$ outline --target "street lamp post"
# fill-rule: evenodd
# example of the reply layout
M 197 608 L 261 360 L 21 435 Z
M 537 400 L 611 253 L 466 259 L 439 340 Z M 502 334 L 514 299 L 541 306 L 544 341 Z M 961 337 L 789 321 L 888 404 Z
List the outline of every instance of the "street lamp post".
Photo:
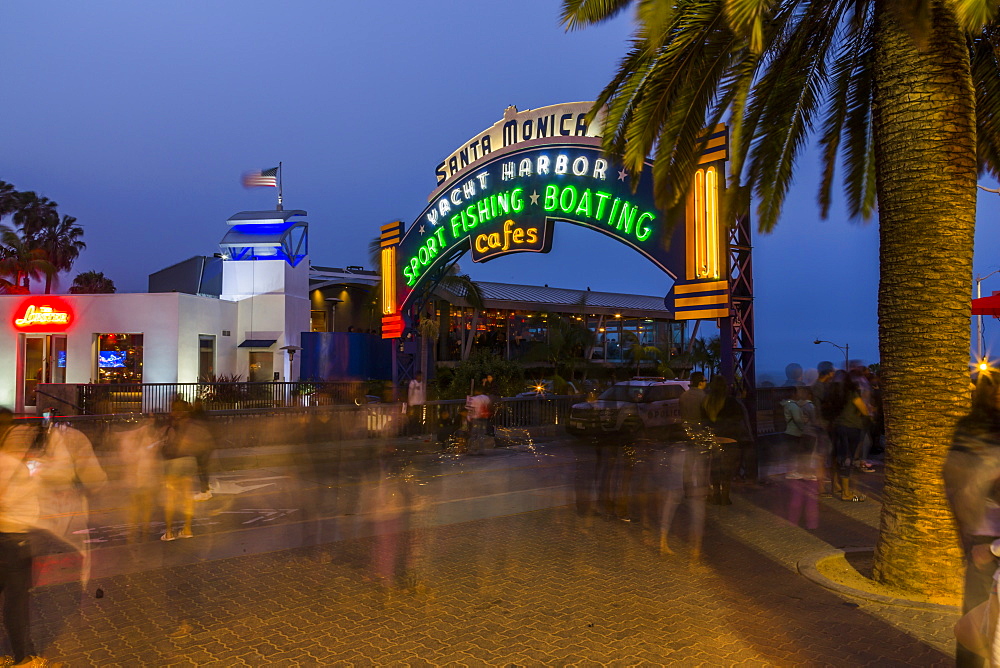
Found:
M 329 320 L 328 331 L 331 332 L 335 331 L 334 325 L 335 323 L 335 318 L 336 308 L 338 304 L 343 302 L 345 300 L 335 297 L 327 297 L 325 300 L 329 307 Z
M 984 360 L 983 322 L 983 317 L 981 314 L 977 316 L 977 363 L 982 363 Z M 999 272 L 1000 268 L 984 276 L 975 279 L 976 285 L 976 299 L 981 298 L 981 282 Z
M 813 344 L 827 343 L 834 346 L 839 349 L 844 353 L 845 359 L 845 371 L 849 371 L 849 344 L 839 345 L 830 341 L 816 339 Z

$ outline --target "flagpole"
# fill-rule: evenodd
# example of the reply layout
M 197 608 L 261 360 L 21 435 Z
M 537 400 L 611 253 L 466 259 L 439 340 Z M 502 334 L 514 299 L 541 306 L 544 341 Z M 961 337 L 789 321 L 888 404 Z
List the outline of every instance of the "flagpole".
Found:
M 282 163 L 283 162 L 279 161 L 278 176 L 278 197 L 277 206 L 276 210 L 280 211 L 283 209 L 282 204 Z

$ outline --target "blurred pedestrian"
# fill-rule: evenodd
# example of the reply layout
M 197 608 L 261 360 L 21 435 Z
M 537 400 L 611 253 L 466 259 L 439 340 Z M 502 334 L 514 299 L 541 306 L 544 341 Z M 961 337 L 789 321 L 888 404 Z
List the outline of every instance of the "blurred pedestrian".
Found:
M 676 512 L 683 501 L 687 499 L 689 516 L 688 539 L 691 559 L 696 561 L 700 558 L 707 498 L 709 490 L 709 454 L 714 444 L 712 437 L 702 426 L 703 419 L 702 404 L 707 396 L 704 389 L 706 385 L 704 374 L 700 372 L 693 372 L 690 377 L 689 389 L 684 392 L 678 400 L 685 433 L 685 439 L 668 444 L 661 450 L 658 470 L 660 477 L 662 503 L 660 518 L 659 550 L 661 554 L 673 554 L 669 541 L 670 531 Z
M 414 436 L 418 436 L 424 432 L 424 415 L 426 399 L 426 386 L 424 381 L 422 372 L 418 371 L 413 379 L 409 380 L 408 391 L 408 420 L 410 433 Z
M 816 476 L 811 464 L 813 449 L 813 442 L 809 415 L 813 414 L 809 388 L 802 386 L 796 386 L 794 392 L 794 396 L 779 402 L 783 410 L 786 427 L 783 435 L 783 439 L 789 462 L 790 471 L 785 475 L 786 479 L 802 479 L 815 480 Z
M 211 462 L 215 449 L 215 441 L 210 428 L 207 414 L 201 399 L 196 399 L 191 406 L 189 417 L 186 427 L 186 435 L 191 453 L 195 458 L 197 470 L 199 491 L 192 496 L 195 501 L 206 501 L 214 497 L 211 490 L 210 473 Z
M 133 540 L 144 537 L 150 526 L 157 495 L 162 486 L 162 475 L 163 461 L 160 450 L 164 436 L 164 428 L 157 426 L 153 416 L 143 416 L 136 421 L 127 423 L 116 429 L 113 434 L 122 469 L 122 485 L 129 495 L 128 509 L 129 539 Z
M 90 571 L 90 544 L 87 540 L 89 532 L 89 497 L 105 486 L 107 477 L 96 456 L 90 440 L 82 431 L 70 425 L 63 423 L 43 427 L 32 453 L 32 460 L 35 466 L 34 477 L 38 479 L 41 517 L 39 526 L 60 543 L 74 549 L 81 559 L 80 580 L 86 587 Z
M 835 495 L 839 493 L 839 498 L 844 501 L 863 502 L 868 498 L 861 492 L 852 492 L 851 483 L 851 475 L 855 453 L 867 428 L 868 410 L 855 381 L 849 376 L 840 372 L 834 378 L 835 403 L 842 407 L 833 422 L 835 439 L 834 443 L 835 465 L 833 469 L 833 489 Z
M 966 567 L 963 597 L 963 612 L 967 613 L 989 599 L 997 564 L 996 555 L 1000 554 L 1000 449 L 1000 384 L 996 373 L 982 372 L 978 377 L 969 414 L 959 420 L 945 463 L 943 474 L 946 494 L 956 521 L 959 536 L 966 559 Z M 960 643 L 957 648 L 956 659 L 959 666 L 984 666 L 982 658 Z
M 811 387 L 812 400 L 816 410 L 816 427 L 813 432 L 816 438 L 816 456 L 821 468 L 817 475 L 821 478 L 819 482 L 820 496 L 832 496 L 833 438 L 833 421 L 839 412 L 835 404 L 833 379 L 835 372 L 835 368 L 832 362 L 822 361 L 817 366 L 817 378 Z M 831 492 L 825 492 L 827 480 L 831 485 Z
M 682 393 L 678 400 L 681 420 L 690 423 L 696 424 L 702 422 L 702 404 L 706 396 L 705 388 L 707 384 L 704 373 L 697 371 L 690 374 L 688 389 Z
M 172 541 L 178 538 L 193 538 L 192 526 L 194 511 L 194 481 L 198 472 L 197 455 L 204 444 L 199 442 L 206 436 L 192 418 L 190 408 L 186 403 L 175 402 L 161 453 L 164 459 L 164 512 L 165 530 L 160 540 Z M 182 526 L 179 532 L 175 531 L 174 521 L 179 507 L 182 515 Z
M 720 447 L 711 453 L 710 476 L 710 502 L 719 505 L 731 505 L 730 492 L 731 482 L 738 469 L 741 449 L 748 443 L 752 445 L 753 441 L 746 409 L 738 399 L 730 394 L 727 381 L 721 376 L 715 376 L 709 384 L 707 394 L 702 404 L 703 423 L 711 429 Z
M 469 436 L 468 453 L 474 455 L 482 454 L 486 444 L 487 432 L 490 415 L 490 398 L 485 393 L 482 386 L 478 386 L 472 395 L 467 398 L 466 407 L 468 412 L 469 428 Z
M 34 445 L 38 431 L 37 427 L 25 425 L 14 426 L 10 409 L 0 408 L 0 590 L 3 596 L 3 622 L 13 653 L 13 662 L 31 665 L 35 651 L 30 629 L 30 596 L 33 558 L 30 533 L 37 525 L 40 512 L 37 480 L 32 476 L 26 461 L 26 455 Z

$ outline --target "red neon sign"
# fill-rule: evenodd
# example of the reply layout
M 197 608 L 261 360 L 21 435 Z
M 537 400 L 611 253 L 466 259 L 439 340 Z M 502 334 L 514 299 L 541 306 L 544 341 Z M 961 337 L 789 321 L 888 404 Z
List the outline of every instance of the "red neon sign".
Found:
M 70 327 L 74 320 L 72 312 L 67 302 L 59 298 L 47 296 L 48 297 L 34 297 L 23 301 L 15 312 L 13 322 L 14 328 L 19 331 L 56 332 L 66 331 Z

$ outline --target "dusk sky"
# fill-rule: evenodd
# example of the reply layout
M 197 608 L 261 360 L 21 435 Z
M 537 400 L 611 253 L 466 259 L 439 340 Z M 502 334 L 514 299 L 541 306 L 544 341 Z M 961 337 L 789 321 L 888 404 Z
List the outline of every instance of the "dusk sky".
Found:
M 613 73 L 631 32 L 631 15 L 604 26 L 567 34 L 558 22 L 558 0 L 323 2 L 257 0 L 161 3 L 6 0 L 0 6 L 0 87 L 5 95 L 0 152 L 0 179 L 58 201 L 60 212 L 78 217 L 88 247 L 73 271 L 98 270 L 111 277 L 122 292 L 144 292 L 148 273 L 193 256 L 216 253 L 232 212 L 274 207 L 274 189 L 243 189 L 240 174 L 284 164 L 285 207 L 308 210 L 312 263 L 326 266 L 369 265 L 367 246 L 382 224 L 397 219 L 413 222 L 435 186 L 434 166 L 465 141 L 499 120 L 508 104 L 523 109 L 594 98 Z M 817 159 L 806 155 L 777 231 L 755 237 L 758 371 L 780 381 L 787 362 L 813 367 L 820 359 L 843 360 L 842 353 L 828 344 L 812 345 L 815 337 L 850 346 L 851 356 L 877 362 L 877 225 L 847 222 L 843 208 L 835 205 L 829 220 L 820 222 L 816 202 Z M 670 279 L 634 252 L 602 235 L 563 223 L 557 227 L 553 252 L 542 256 L 524 254 L 476 266 L 467 255 L 459 264 L 475 279 L 654 295 L 667 293 Z M 980 276 L 1000 268 L 1000 256 L 995 252 L 1000 196 L 981 191 L 975 273 Z M 1000 353 L 1000 323 L 986 319 L 987 341 Z M 1000 273 L 982 283 L 984 296 L 1000 288 Z

